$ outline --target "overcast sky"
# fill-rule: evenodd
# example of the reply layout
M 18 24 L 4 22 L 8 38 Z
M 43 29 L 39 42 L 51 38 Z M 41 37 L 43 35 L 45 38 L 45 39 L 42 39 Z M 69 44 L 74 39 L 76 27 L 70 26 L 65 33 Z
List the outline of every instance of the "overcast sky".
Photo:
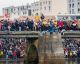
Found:
M 10 6 L 14 6 L 25 5 L 28 3 L 31 3 L 38 0 L 0 0 L 0 15 L 2 15 L 2 8 Z

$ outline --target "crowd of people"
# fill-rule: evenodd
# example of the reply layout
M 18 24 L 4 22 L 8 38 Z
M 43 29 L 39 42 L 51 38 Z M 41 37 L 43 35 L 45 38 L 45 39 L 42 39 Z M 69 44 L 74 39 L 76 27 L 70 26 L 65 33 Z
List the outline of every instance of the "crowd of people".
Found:
M 26 43 L 24 39 L 20 39 L 8 38 L 10 39 L 6 38 L 2 38 L 1 40 L 0 38 L 0 58 L 12 59 L 23 58 L 24 58 L 25 54 L 25 48 L 26 50 L 25 46 L 26 48 Z
M 17 19 L 19 20 L 16 19 L 12 21 L 8 20 L 1 20 L 0 23 L 0 31 L 6 31 L 4 30 L 15 31 L 27 31 L 25 30 L 30 31 L 44 31 L 55 32 L 65 30 L 80 30 L 80 28 L 79 24 L 80 24 L 78 20 L 79 19 L 75 19 L 71 21 L 63 20 L 64 19 L 57 20 L 59 21 L 52 19 L 54 18 L 49 19 L 45 19 L 45 16 L 43 15 L 41 15 L 41 17 L 37 15 L 37 17 L 36 15 L 34 19 L 25 18 L 27 19 L 25 20 L 21 20 Z
M 79 23 L 78 19 L 75 19 L 71 21 L 63 20 L 64 19 L 56 20 L 52 19 L 54 18 L 49 19 L 45 19 L 45 16 L 42 14 L 41 16 L 37 16 L 39 15 L 37 14 L 34 19 L 32 19 L 26 18 L 26 20 L 22 20 L 16 19 L 12 21 L 8 20 L 10 19 L 6 20 L 0 20 L 0 31 L 43 31 L 54 32 L 58 32 L 70 30 L 76 30 L 74 31 L 79 30 L 80 30 L 80 21 Z M 20 40 L 22 39 L 16 41 L 16 39 L 0 39 L 0 57 L 1 57 L 5 58 L 3 57 L 10 58 L 19 58 L 24 56 L 25 54 L 24 55 L 25 50 L 24 52 L 25 47 L 24 44 L 25 44 L 24 40 Z M 80 57 L 80 45 L 79 43 L 80 41 L 78 41 L 74 39 L 65 39 L 63 43 L 64 45 L 64 51 L 65 57 L 78 57 L 76 56 Z
M 71 39 L 67 38 L 69 39 L 64 39 L 63 45 L 64 47 L 64 54 L 66 58 L 76 58 L 76 57 L 80 58 L 80 41 L 75 39 Z

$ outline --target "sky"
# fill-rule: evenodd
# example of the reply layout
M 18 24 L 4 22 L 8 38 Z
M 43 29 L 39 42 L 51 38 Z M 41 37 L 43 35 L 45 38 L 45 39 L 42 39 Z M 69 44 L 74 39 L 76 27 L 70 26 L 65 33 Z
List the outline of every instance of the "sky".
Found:
M 38 1 L 36 0 L 0 0 L 0 15 L 2 15 L 2 8 L 11 6 L 15 6 L 26 5 L 28 3 L 33 3 L 34 1 Z

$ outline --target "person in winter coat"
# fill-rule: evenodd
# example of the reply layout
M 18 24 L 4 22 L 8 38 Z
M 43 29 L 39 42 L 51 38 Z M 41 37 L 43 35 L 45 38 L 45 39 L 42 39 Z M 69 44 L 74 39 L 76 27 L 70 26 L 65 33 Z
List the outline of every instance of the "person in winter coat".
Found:
M 71 28 L 73 29 L 71 30 L 77 30 L 77 24 L 78 23 L 72 22 Z
M 63 21 L 61 20 L 60 19 L 58 26 L 59 24 L 59 30 L 61 31 L 63 29 L 64 25 Z
M 71 49 L 69 52 L 69 57 L 72 58 L 73 54 Z
M 0 32 L 2 29 L 2 22 L 0 22 Z
M 15 28 L 15 23 L 12 23 L 11 25 L 11 29 L 9 30 L 14 31 L 15 31 L 16 27 Z
M 40 15 L 39 17 L 38 13 L 36 13 L 35 18 L 35 22 L 39 22 L 40 20 Z
M 6 54 L 6 59 L 8 59 L 9 58 L 8 51 L 7 49 Z
M 77 57 L 80 58 L 80 46 L 79 49 L 77 53 Z
M 27 25 L 30 31 L 34 31 L 33 30 L 34 23 L 33 20 L 29 20 L 27 23 Z
M 21 51 L 17 50 L 17 58 L 20 58 L 20 52 Z
M 0 55 L 1 59 L 3 56 L 3 52 L 4 51 L 0 50 Z
M 43 21 L 45 17 L 42 13 L 41 18 L 42 22 Z
M 68 30 L 68 26 L 66 21 L 64 21 L 64 25 L 63 29 Z
M 66 58 L 67 58 L 69 54 L 67 53 L 69 53 L 69 49 L 67 47 L 65 48 L 64 49 L 64 54 Z
M 19 31 L 24 31 L 25 29 L 25 23 L 23 22 L 19 22 Z
M 57 28 L 58 26 L 58 21 L 54 21 L 54 27 Z
M 18 31 L 19 31 L 19 23 L 16 19 L 15 26 L 15 30 Z
M 8 30 L 8 21 L 6 19 L 3 23 L 3 31 Z
M 9 58 L 12 58 L 13 56 L 12 50 L 9 50 L 8 52 Z
M 37 29 L 35 30 L 41 31 L 41 24 L 42 24 L 40 20 L 37 24 L 37 28 L 36 26 Z
M 17 59 L 17 54 L 16 49 L 13 53 L 13 59 Z
M 55 33 L 55 29 L 53 21 L 52 20 L 48 23 L 50 24 L 49 27 L 49 31 L 51 35 L 54 31 Z

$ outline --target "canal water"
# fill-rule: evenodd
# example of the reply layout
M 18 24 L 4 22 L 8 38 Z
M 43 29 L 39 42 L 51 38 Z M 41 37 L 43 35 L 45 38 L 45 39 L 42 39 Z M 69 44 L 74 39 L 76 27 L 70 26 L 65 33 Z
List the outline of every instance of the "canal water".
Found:
M 80 59 L 79 59 L 75 58 L 77 59 L 65 59 L 65 64 L 80 64 Z
M 38 63 L 41 64 L 80 64 L 80 59 L 76 59 L 78 58 L 75 59 L 74 58 L 72 59 L 62 59 L 64 58 L 60 59 L 61 58 L 58 59 L 56 58 L 54 59 L 47 60 L 43 63 Z M 21 61 L 12 61 L 7 60 L 3 61 L 0 61 L 0 64 L 25 64 Z
M 0 61 L 0 64 L 23 64 L 23 62 L 17 61 Z
M 38 63 L 41 64 L 80 64 L 80 59 L 53 59 L 49 61 L 48 59 L 48 62 L 42 63 Z
M 25 60 L 21 59 L 14 60 L 10 59 L 0 59 L 0 64 L 24 64 L 23 61 Z
M 42 63 L 45 64 L 80 64 L 80 59 L 53 59 L 53 61 L 51 61 L 47 63 L 48 62 Z M 0 61 L 0 64 L 25 64 L 23 62 L 17 61 Z M 39 64 L 40 64 L 40 63 L 39 62 Z

